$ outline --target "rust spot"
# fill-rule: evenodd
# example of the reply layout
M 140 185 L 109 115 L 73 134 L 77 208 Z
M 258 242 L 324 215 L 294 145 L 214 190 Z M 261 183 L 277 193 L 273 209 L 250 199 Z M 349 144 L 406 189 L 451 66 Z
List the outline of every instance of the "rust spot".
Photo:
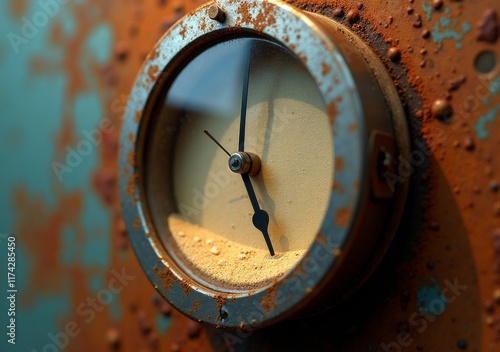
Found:
M 337 181 L 334 181 L 332 185 L 332 190 L 336 190 L 341 194 L 343 194 L 345 191 L 344 186 L 343 188 L 342 184 Z
M 148 74 L 148 78 L 152 81 L 155 81 L 158 77 L 160 71 L 157 65 L 151 65 L 153 66 L 149 66 L 147 74 Z
M 346 207 L 342 207 L 337 210 L 335 218 L 335 222 L 336 226 L 341 227 L 346 227 L 348 224 L 351 214 L 351 210 Z
M 331 70 L 331 66 L 323 62 L 322 65 L 322 74 L 323 76 L 328 74 Z
M 138 178 L 137 174 L 133 173 L 129 178 L 127 182 L 126 188 L 125 192 L 127 196 L 134 196 L 135 194 L 135 186 L 138 179 Z
M 254 26 L 257 31 L 263 31 L 267 27 L 274 25 L 276 22 L 273 5 L 266 3 L 262 3 L 262 7 L 260 11 L 257 15 L 255 19 L 252 18 L 250 10 L 255 8 L 249 3 L 243 3 L 240 7 L 240 12 L 239 12 L 242 16 L 242 22 L 251 22 Z
M 135 122 L 139 123 L 142 117 L 142 110 L 138 110 L 140 111 L 136 111 L 134 118 Z
M 220 295 L 216 295 L 215 298 L 217 302 L 217 307 L 219 311 L 223 306 L 224 306 L 227 301 L 227 295 L 223 294 L 218 294 Z
M 22 16 L 27 12 L 28 8 L 28 0 L 10 0 L 9 3 L 9 9 L 14 18 L 15 17 L 19 18 Z
M 192 290 L 191 286 L 188 283 L 184 278 L 180 283 L 180 285 L 183 291 L 186 295 L 190 295 Z
M 174 274 L 167 268 L 161 269 L 156 266 L 155 265 L 154 270 L 161 280 L 163 289 L 167 290 L 171 290 L 176 280 L 176 278 Z
M 132 133 L 130 133 L 129 132 L 128 137 L 129 142 L 133 143 L 134 141 L 134 134 Z
M 127 161 L 132 168 L 135 169 L 136 165 L 135 163 L 136 157 L 136 155 L 134 151 L 129 151 L 127 159 Z
M 199 300 L 195 300 L 193 303 L 193 305 L 191 309 L 190 310 L 191 314 L 192 313 L 196 312 L 199 308 L 200 306 L 200 302 Z
M 150 60 L 154 60 L 158 58 L 160 54 L 159 49 L 158 47 L 157 49 L 152 51 L 150 54 L 149 58 Z
M 329 121 L 330 125 L 334 126 L 335 119 L 338 114 L 338 110 L 336 106 L 335 102 L 331 102 L 327 107 L 328 117 L 329 115 Z
M 270 311 L 274 308 L 276 307 L 277 303 L 276 298 L 278 291 L 278 286 L 279 285 L 275 284 L 270 287 L 270 288 L 266 290 L 266 295 L 262 298 L 261 303 L 261 304 L 264 309 L 266 313 Z
M 140 222 L 139 218 L 137 218 L 134 220 L 133 227 L 134 231 L 135 231 L 139 228 L 140 224 Z
M 115 197 L 117 189 L 117 180 L 116 173 L 114 169 L 107 168 L 103 168 L 95 173 L 92 180 L 93 186 L 105 204 L 110 205 L 114 204 Z
M 342 157 L 338 156 L 335 160 L 335 171 L 342 171 L 344 167 L 344 161 Z

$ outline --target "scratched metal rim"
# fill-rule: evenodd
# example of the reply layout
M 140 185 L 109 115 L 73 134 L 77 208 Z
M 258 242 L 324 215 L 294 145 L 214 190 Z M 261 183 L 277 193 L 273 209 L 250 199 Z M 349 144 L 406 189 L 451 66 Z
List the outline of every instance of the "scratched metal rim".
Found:
M 303 303 L 311 300 L 312 288 L 325 286 L 325 277 L 332 271 L 340 254 L 349 242 L 349 235 L 358 214 L 361 196 L 365 190 L 367 155 L 367 142 L 362 104 L 352 75 L 347 64 L 334 43 L 312 19 L 304 13 L 282 2 L 271 0 L 218 0 L 217 5 L 227 13 L 226 22 L 220 23 L 210 19 L 207 14 L 210 4 L 205 5 L 185 16 L 164 35 L 148 58 L 137 78 L 128 103 L 122 130 L 119 166 L 122 206 L 131 243 L 144 270 L 155 287 L 173 306 L 192 319 L 224 328 L 262 327 L 292 314 L 303 307 Z M 262 33 L 275 39 L 296 54 L 305 65 L 317 83 L 332 123 L 332 135 L 335 157 L 342 157 L 345 163 L 343 169 L 335 171 L 334 182 L 344 186 L 341 193 L 338 187 L 332 187 L 329 203 L 319 234 L 301 261 L 287 274 L 281 277 L 271 286 L 254 292 L 227 295 L 186 280 L 185 274 L 170 261 L 166 252 L 146 216 L 137 179 L 140 160 L 134 156 L 144 110 L 148 107 L 148 98 L 155 93 L 158 75 L 181 53 L 210 34 L 216 33 L 220 36 L 227 30 L 233 33 L 235 29 L 249 30 Z M 336 223 L 335 216 L 340 210 L 347 214 L 342 224 Z M 359 187 L 352 187 L 352 179 L 358 181 Z M 130 165 L 130 159 L 134 159 L 134 165 Z M 170 282 L 165 285 L 165 277 Z

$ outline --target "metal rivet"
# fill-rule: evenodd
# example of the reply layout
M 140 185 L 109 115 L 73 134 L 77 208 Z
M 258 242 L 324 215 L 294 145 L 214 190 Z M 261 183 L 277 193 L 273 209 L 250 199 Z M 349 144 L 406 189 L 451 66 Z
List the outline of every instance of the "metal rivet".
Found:
M 224 22 L 226 18 L 226 14 L 225 13 L 221 8 L 214 4 L 212 5 L 211 5 L 208 11 L 208 14 L 211 19 L 219 22 L 222 23 Z

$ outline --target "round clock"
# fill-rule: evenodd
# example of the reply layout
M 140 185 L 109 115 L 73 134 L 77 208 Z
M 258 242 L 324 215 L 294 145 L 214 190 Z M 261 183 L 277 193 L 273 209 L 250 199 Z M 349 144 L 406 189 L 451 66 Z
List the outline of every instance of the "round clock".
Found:
M 393 237 L 403 209 L 408 182 L 396 182 L 399 159 L 407 157 L 409 149 L 404 112 L 391 79 L 372 50 L 345 26 L 321 15 L 302 11 L 277 0 L 219 0 L 205 5 L 181 19 L 163 36 L 142 67 L 130 96 L 122 130 L 120 157 L 120 188 L 123 211 L 133 248 L 146 274 L 165 299 L 190 318 L 222 328 L 262 327 L 293 315 L 311 313 L 337 303 L 355 290 L 374 269 Z

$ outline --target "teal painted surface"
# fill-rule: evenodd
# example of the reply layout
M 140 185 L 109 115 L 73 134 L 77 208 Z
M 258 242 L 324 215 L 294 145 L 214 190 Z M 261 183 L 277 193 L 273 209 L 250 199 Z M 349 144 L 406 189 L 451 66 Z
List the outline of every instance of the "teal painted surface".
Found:
M 163 315 L 158 313 L 155 318 L 156 322 L 156 326 L 159 333 L 159 334 L 164 335 L 165 335 L 168 329 L 171 325 L 172 323 L 172 319 L 171 317 L 167 317 Z
M 475 126 L 475 130 L 477 135 L 479 139 L 486 139 L 490 136 L 491 130 L 491 125 L 500 114 L 500 104 L 499 104 L 489 109 L 490 110 L 484 115 L 480 116 Z
M 436 21 L 432 30 L 432 36 L 434 43 L 439 44 L 443 43 L 446 40 L 451 40 L 455 41 L 455 48 L 462 49 L 463 45 L 461 42 L 466 34 L 470 32 L 472 28 L 469 22 L 465 21 L 461 23 L 451 15 L 451 9 L 448 7 L 443 10 L 438 11 L 434 11 L 430 1 L 424 0 L 421 5 L 425 15 L 426 21 L 431 21 L 433 14 L 440 16 Z
M 92 53 L 99 63 L 103 64 L 109 61 L 111 52 L 109 51 L 112 46 L 113 38 L 113 33 L 110 25 L 102 24 L 95 28 L 87 40 L 87 47 Z
M 424 313 L 431 316 L 438 316 L 444 313 L 446 309 L 446 298 L 442 294 L 442 290 L 439 284 L 435 278 L 431 278 L 430 283 L 421 286 L 417 293 L 417 298 L 416 305 L 419 312 Z
M 103 118 L 106 108 L 103 104 L 94 70 L 97 64 L 103 66 L 109 62 L 114 40 L 114 33 L 108 24 L 98 22 L 99 9 L 88 7 L 88 16 L 96 23 L 87 40 L 79 64 L 81 71 L 85 73 L 88 90 L 78 95 L 74 101 L 68 100 L 70 73 L 66 72 L 63 64 L 69 49 L 63 45 L 51 44 L 50 34 L 54 26 L 61 26 L 62 36 L 69 40 L 74 39 L 81 28 L 75 20 L 86 13 L 75 13 L 74 4 L 85 4 L 84 0 L 76 0 L 44 11 L 39 2 L 28 2 L 29 10 L 24 16 L 35 24 L 29 38 L 23 32 L 23 19 L 11 17 L 8 1 L 0 1 L 0 110 L 0 161 L 2 165 L 0 176 L 0 233 L 11 233 L 16 231 L 21 221 L 26 222 L 25 218 L 13 204 L 16 190 L 23 190 L 28 202 L 38 198 L 47 212 L 55 212 L 60 206 L 60 196 L 56 196 L 56 192 L 82 194 L 82 211 L 79 218 L 65 224 L 61 232 L 52 234 L 59 237 L 60 248 L 57 259 L 61 270 L 52 276 L 53 292 L 35 291 L 32 282 L 37 263 L 30 256 L 26 246 L 20 239 L 17 245 L 16 283 L 18 287 L 16 320 L 17 330 L 16 346 L 7 345 L 5 335 L 8 303 L 3 297 L 0 301 L 0 351 L 41 351 L 46 346 L 53 344 L 48 335 L 61 332 L 66 323 L 73 319 L 78 302 L 73 301 L 75 287 L 69 272 L 62 269 L 66 266 L 76 266 L 83 269 L 88 278 L 87 289 L 92 293 L 105 287 L 110 270 L 110 213 L 103 205 L 92 188 L 91 179 L 99 165 L 99 146 L 94 144 L 89 152 L 72 172 L 64 175 L 60 183 L 52 167 L 54 161 L 63 162 L 67 154 L 56 151 L 56 143 L 65 118 L 72 118 L 75 145 L 66 146 L 73 149 L 87 139 L 83 132 L 95 129 Z M 109 316 L 115 320 L 121 318 L 121 308 L 116 298 L 109 304 Z M 33 60 L 39 58 L 50 64 L 52 69 L 33 72 Z M 0 276 L 6 272 L 5 260 L 0 262 Z M 0 280 L 0 291 L 4 297 L 6 281 Z M 0 258 L 4 258 L 5 243 L 0 242 Z M 22 239 L 29 239 L 30 234 L 22 234 Z M 46 20 L 36 23 L 35 16 Z
M 423 1 L 422 4 L 422 8 L 426 14 L 426 20 L 429 21 L 431 20 L 431 18 L 433 10 L 431 3 L 428 3 L 427 5 L 426 1 Z
M 460 24 L 458 20 L 446 17 L 442 17 L 435 24 L 432 31 L 432 35 L 434 43 L 438 44 L 443 43 L 447 39 L 451 39 L 457 42 L 461 42 L 465 35 L 471 31 L 471 25 L 467 22 L 463 22 Z M 459 45 L 460 48 L 461 43 L 454 43 Z
M 490 136 L 492 128 L 491 129 L 492 124 L 500 114 L 500 104 L 490 107 L 486 114 L 479 117 L 474 127 L 478 138 L 483 140 L 486 139 Z M 489 96 L 483 100 L 483 105 L 489 105 L 493 97 L 494 99 L 500 92 L 500 75 L 492 79 L 490 83 L 488 88 Z M 492 100 L 496 102 L 496 99 Z

